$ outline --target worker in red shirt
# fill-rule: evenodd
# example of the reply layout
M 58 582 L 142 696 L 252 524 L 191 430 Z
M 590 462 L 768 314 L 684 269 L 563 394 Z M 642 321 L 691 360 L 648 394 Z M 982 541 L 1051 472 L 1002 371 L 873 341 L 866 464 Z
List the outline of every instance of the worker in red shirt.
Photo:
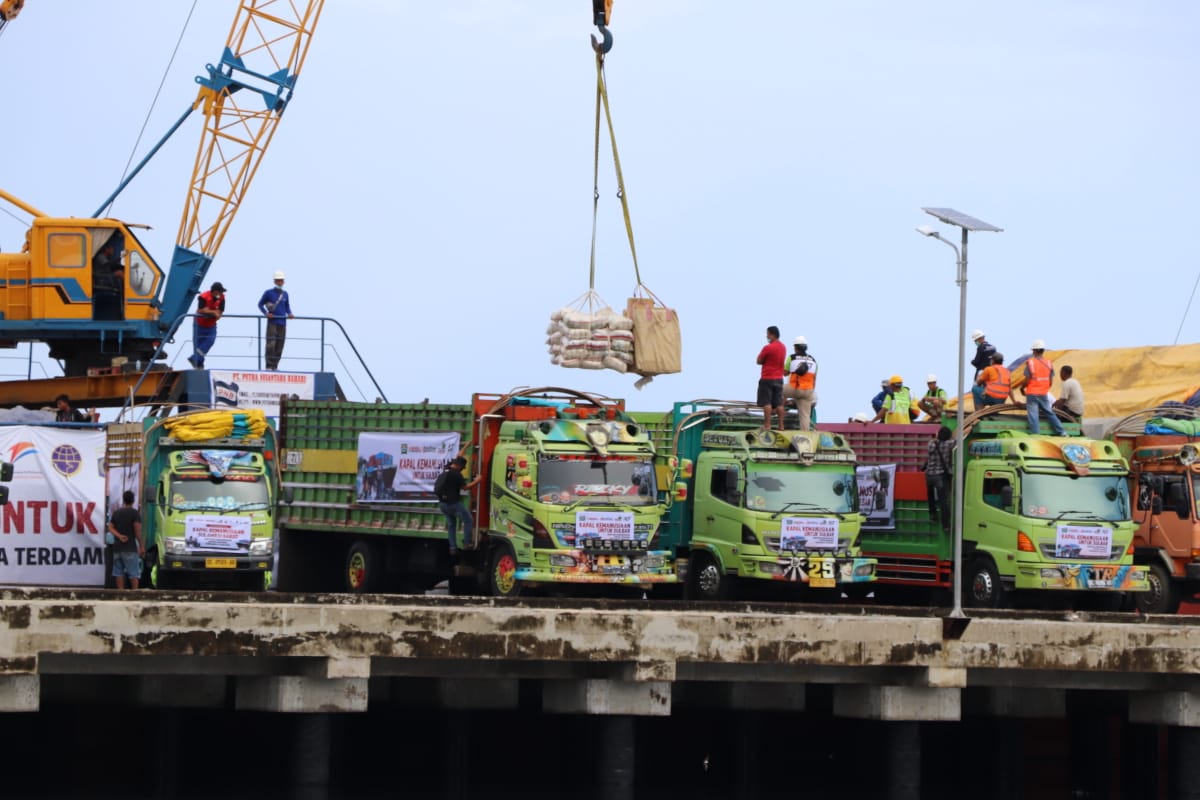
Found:
M 766 328 L 767 343 L 761 350 L 755 362 L 761 366 L 757 395 L 757 404 L 763 409 L 765 430 L 771 430 L 772 410 L 777 412 L 780 430 L 784 430 L 785 411 L 783 392 L 784 365 L 786 357 L 786 348 L 779 339 L 780 335 L 778 327 L 773 325 Z

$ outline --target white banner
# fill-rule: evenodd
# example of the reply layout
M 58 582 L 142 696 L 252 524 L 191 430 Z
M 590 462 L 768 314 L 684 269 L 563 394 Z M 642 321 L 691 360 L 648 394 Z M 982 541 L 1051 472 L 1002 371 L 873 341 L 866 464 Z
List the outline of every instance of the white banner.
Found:
M 807 549 L 836 550 L 838 546 L 838 520 L 834 518 L 811 518 L 791 516 L 781 520 L 780 551 Z
M 633 540 L 635 536 L 634 514 L 630 512 L 616 512 L 578 511 L 576 515 L 575 532 L 577 546 L 581 546 L 585 539 L 598 539 L 602 541 L 625 540 Z
M 247 517 L 235 517 L 193 514 L 185 517 L 185 545 L 190 550 L 210 550 L 247 551 L 251 541 L 251 519 Z
M 104 472 L 105 438 L 104 431 L 48 426 L 0 426 L 0 458 L 13 462 L 15 475 L 10 485 L 10 501 L 0 511 L 0 584 L 45 585 L 103 586 L 104 582 L 105 478 Z
M 1057 530 L 1055 553 L 1056 558 L 1102 558 L 1107 559 L 1111 557 L 1112 529 L 1107 527 L 1064 525 L 1058 525 Z
M 209 370 L 212 402 L 213 408 L 260 408 L 268 417 L 279 417 L 279 396 L 286 395 L 303 400 L 314 400 L 315 388 L 315 378 L 313 374 L 270 371 L 241 372 Z
M 860 512 L 866 516 L 863 527 L 879 529 L 891 529 L 895 528 L 894 517 L 894 489 L 896 468 L 895 464 L 857 467 L 857 485 L 860 504 Z
M 432 499 L 434 483 L 446 464 L 459 453 L 461 436 L 456 432 L 384 433 L 365 432 L 359 434 L 356 497 L 359 502 L 379 502 L 428 501 Z

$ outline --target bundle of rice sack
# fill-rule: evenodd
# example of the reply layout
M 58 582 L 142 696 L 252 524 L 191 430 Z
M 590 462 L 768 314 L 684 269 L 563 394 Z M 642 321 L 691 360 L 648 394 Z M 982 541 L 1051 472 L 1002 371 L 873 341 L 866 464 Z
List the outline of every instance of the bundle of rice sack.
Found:
M 546 341 L 552 364 L 568 368 L 609 369 L 624 373 L 633 362 L 633 321 L 608 307 L 590 313 L 567 307 L 552 312 Z

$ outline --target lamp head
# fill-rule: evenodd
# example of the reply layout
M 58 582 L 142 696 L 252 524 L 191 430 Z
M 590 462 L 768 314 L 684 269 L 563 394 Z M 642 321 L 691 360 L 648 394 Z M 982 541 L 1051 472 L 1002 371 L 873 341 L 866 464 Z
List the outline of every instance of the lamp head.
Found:
M 940 238 L 937 230 L 931 226 L 927 225 L 917 226 L 916 231 L 924 236 L 931 237 L 938 237 Z

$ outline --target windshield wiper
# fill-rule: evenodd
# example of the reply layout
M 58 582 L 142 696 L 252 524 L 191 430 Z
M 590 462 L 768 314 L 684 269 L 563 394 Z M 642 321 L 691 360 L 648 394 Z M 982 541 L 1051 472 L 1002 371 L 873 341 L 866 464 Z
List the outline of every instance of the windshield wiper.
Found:
M 1093 512 L 1082 510 L 1067 510 L 1062 512 L 1054 518 L 1047 521 L 1047 525 L 1051 525 L 1069 515 L 1078 515 L 1079 518 L 1103 522 L 1108 521 Z
M 790 508 L 794 506 L 800 506 L 813 509 L 823 513 L 834 514 L 840 521 L 845 519 L 842 512 L 838 512 L 821 505 L 805 501 L 788 501 L 783 507 L 772 514 L 770 518 L 775 519 Z

